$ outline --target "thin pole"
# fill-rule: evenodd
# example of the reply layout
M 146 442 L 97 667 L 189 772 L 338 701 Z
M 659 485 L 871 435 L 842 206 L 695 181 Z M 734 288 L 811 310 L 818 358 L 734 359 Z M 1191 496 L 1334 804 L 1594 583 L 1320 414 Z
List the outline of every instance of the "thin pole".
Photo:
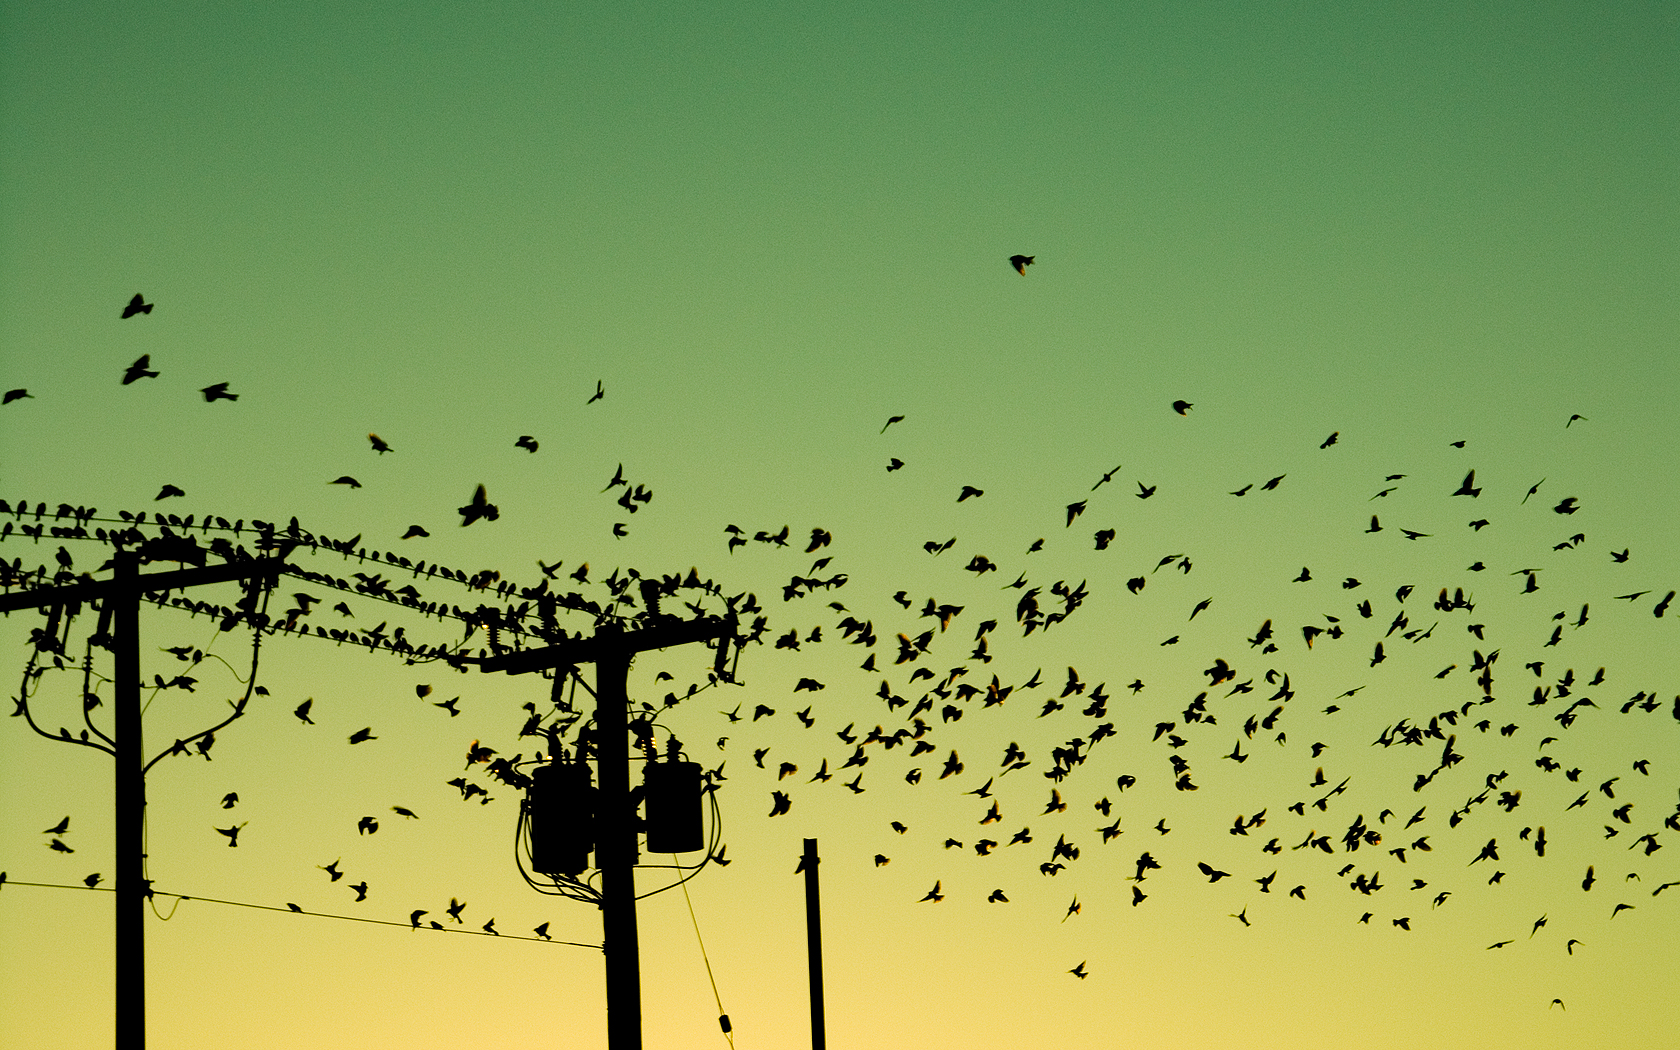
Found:
M 819 856 L 817 850 L 817 838 L 805 838 L 802 865 L 805 878 L 811 1023 L 813 1050 L 825 1050 L 826 1044 L 821 942 L 820 890 L 818 875 Z
M 114 715 L 115 923 L 115 1046 L 120 1050 L 144 1050 L 146 1041 L 146 1015 L 144 921 L 145 898 L 143 828 L 145 801 L 140 689 L 138 554 L 124 550 L 115 554 L 115 587 L 107 590 L 103 600 L 114 603 L 112 623 L 115 664 Z
M 634 880 L 638 838 L 635 808 L 629 789 L 627 680 L 630 661 L 629 652 L 619 647 L 616 626 L 598 626 L 596 640 L 602 644 L 597 659 L 596 746 L 599 787 L 596 828 L 597 865 L 602 877 L 602 911 L 609 1050 L 642 1050 L 639 950 Z

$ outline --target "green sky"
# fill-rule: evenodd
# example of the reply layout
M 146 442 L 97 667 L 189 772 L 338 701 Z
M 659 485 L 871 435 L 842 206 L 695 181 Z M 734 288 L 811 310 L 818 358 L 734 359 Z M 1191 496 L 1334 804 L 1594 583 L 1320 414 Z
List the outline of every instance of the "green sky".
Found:
M 557 559 L 562 571 L 687 573 L 761 596 L 774 634 L 822 628 L 824 642 L 745 650 L 739 688 L 708 689 L 661 720 L 708 769 L 726 763 L 719 799 L 729 860 L 688 884 L 714 976 L 743 1050 L 806 1039 L 801 838 L 822 841 L 831 1045 L 1254 1047 L 1667 1046 L 1680 1014 L 1669 988 L 1680 871 L 1664 820 L 1676 803 L 1676 613 L 1652 615 L 1680 579 L 1676 334 L 1680 332 L 1680 15 L 1671 4 L 1249 4 L 691 5 L 341 4 L 320 12 L 215 3 L 0 3 L 0 388 L 30 393 L 0 409 L 0 499 L 280 522 L 532 586 Z M 151 877 L 171 893 L 396 921 L 464 899 L 469 927 L 598 942 L 598 913 L 528 889 L 509 855 L 516 793 L 464 806 L 451 786 L 470 740 L 531 756 L 521 703 L 545 704 L 546 681 L 455 672 L 293 638 L 264 640 L 261 701 L 203 758 L 164 761 L 149 781 Z M 594 949 L 435 934 L 189 901 L 148 924 L 154 1046 L 604 1045 L 601 956 Z M 7 885 L 0 901 L 0 1044 L 77 1049 L 110 1044 L 110 895 Z M 0 867 L 15 882 L 69 884 L 114 871 L 105 757 L 39 739 L 17 719 L 0 724 Z M 717 1046 L 716 1007 L 680 892 L 641 906 L 648 1046 Z M 196 693 L 161 692 L 146 717 L 153 745 L 198 728 L 243 686 L 251 635 L 170 611 L 144 616 L 146 675 L 181 673 L 167 645 L 208 650 Z M 853 752 L 834 733 L 907 724 L 877 696 L 993 677 L 1018 690 L 1005 705 L 923 713 L 934 753 L 872 747 L 868 766 L 810 784 Z M 1383 728 L 1451 711 L 1461 762 L 1414 792 L 1444 746 L 1373 748 Z M 708 654 L 673 650 L 638 660 L 631 690 L 644 701 L 704 675 Z M 1023 636 L 1018 599 L 1084 580 L 1090 596 L 1068 621 Z M 1382 845 L 1330 856 L 1290 846 L 1384 812 Z M 982 828 L 978 789 L 1013 740 L 1034 763 L 994 784 L 1006 820 Z M 459 630 L 350 600 L 354 626 L 404 622 L 411 636 L 457 642 Z M 1044 780 L 1051 748 L 1114 723 L 1063 783 Z M 80 677 L 51 674 L 32 703 L 72 720 Z M 632 517 L 601 490 L 618 466 L 655 496 Z M 0 620 L 0 649 L 21 673 L 35 613 Z M 0 558 L 51 567 L 57 543 L 12 533 Z M 727 549 L 725 525 L 774 532 L 788 524 L 793 546 Z M 836 627 L 846 614 L 875 624 L 878 673 Z M 456 510 L 482 482 L 502 516 L 462 530 Z M 1497 649 L 1495 702 L 1478 710 L 1473 655 Z M 788 577 L 841 572 L 846 586 L 783 601 Z M 1273 671 L 1296 691 L 1275 730 L 1242 731 L 1272 709 Z M 316 868 L 335 859 L 374 890 L 362 905 Z M 897 636 L 933 629 L 930 655 L 896 666 Z M 1059 835 L 1083 854 L 1053 878 L 1038 870 Z M 1028 826 L 1034 841 L 977 857 L 972 843 Z M 1201 673 L 1219 658 L 1255 691 L 1229 695 Z M 945 633 L 917 614 L 928 597 L 964 608 Z M 1104 845 L 1094 805 L 1107 796 L 1125 834 Z M 368 567 L 314 553 L 300 567 L 341 576 Z M 1088 692 L 1041 716 L 1075 667 Z M 1474 610 L 1431 608 L 1441 586 L 1466 589 Z M 1174 791 L 1170 754 L 1191 762 L 1198 792 Z M 1506 876 L 1466 863 L 1495 837 Z M 70 812 L 69 855 L 38 833 Z M 1350 786 L 1318 810 L 1315 770 Z M 70 542 L 77 569 L 96 570 L 106 551 Z M 1105 715 L 1081 714 L 1097 682 L 1112 696 Z M 1346 884 L 1379 870 L 1386 890 L 1361 896 Z M 240 400 L 205 404 L 199 389 L 222 381 Z M 1232 818 L 1266 810 L 1266 825 L 1232 836 Z M 461 696 L 459 719 L 414 695 Z M 790 814 L 767 819 L 772 789 L 793 796 Z M 1204 689 L 1213 724 L 1181 716 Z M 159 376 L 118 382 L 142 353 Z M 247 821 L 237 852 L 211 829 Z M 969 655 L 991 618 L 990 664 Z M 1345 630 L 1307 648 L 1303 625 Z M 1144 850 L 1164 869 L 1128 882 Z M 135 291 L 155 312 L 119 320 Z M 1278 651 L 1248 644 L 1270 619 Z M 1450 496 L 1472 469 L 1482 496 Z

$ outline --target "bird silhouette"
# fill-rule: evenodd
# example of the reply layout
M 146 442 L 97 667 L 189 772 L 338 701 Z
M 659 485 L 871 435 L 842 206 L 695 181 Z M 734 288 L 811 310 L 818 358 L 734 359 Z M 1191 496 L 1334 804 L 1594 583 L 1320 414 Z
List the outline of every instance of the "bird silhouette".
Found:
M 884 434 L 887 428 L 895 424 L 903 421 L 906 417 L 903 415 L 894 415 L 889 417 L 880 432 Z
M 206 404 L 219 400 L 237 401 L 239 396 L 228 391 L 229 382 L 220 382 L 200 389 Z
M 121 381 L 122 385 L 128 385 L 142 378 L 154 378 L 158 376 L 158 372 L 150 369 L 149 353 L 142 356 L 126 368 Z
M 371 432 L 367 435 L 373 451 L 382 455 L 387 452 L 392 450 L 390 446 L 380 436 Z
M 535 453 L 538 449 L 538 442 L 533 436 L 527 435 L 522 435 L 515 441 L 515 447 L 526 449 L 529 453 Z
M 488 502 L 486 488 L 480 483 L 476 488 L 471 501 L 457 510 L 462 516 L 462 526 L 466 527 L 479 520 L 496 521 L 499 516 L 499 507 Z
M 166 498 L 177 497 L 183 497 L 187 494 L 183 490 L 176 486 L 171 484 L 164 484 L 160 490 L 159 494 L 155 497 L 155 501 L 160 501 Z
M 587 401 L 586 406 L 604 398 L 604 388 L 602 380 L 598 380 L 595 392 Z
M 8 404 L 26 398 L 32 398 L 35 396 L 30 394 L 26 388 L 15 388 L 6 391 L 3 396 L 0 396 L 0 404 Z
M 136 293 L 124 307 L 121 313 L 121 319 L 127 319 L 142 313 L 151 314 L 154 304 L 144 302 L 142 294 Z
M 1017 254 L 1009 257 L 1009 262 L 1020 274 L 1024 275 L 1026 266 L 1033 264 L 1035 257 Z
M 61 835 L 67 832 L 71 818 L 66 815 L 62 820 L 52 827 L 46 830 L 41 834 L 57 835 Z
M 353 477 L 348 475 L 343 475 L 328 483 L 346 485 L 353 489 L 358 489 L 362 487 L 361 483 Z

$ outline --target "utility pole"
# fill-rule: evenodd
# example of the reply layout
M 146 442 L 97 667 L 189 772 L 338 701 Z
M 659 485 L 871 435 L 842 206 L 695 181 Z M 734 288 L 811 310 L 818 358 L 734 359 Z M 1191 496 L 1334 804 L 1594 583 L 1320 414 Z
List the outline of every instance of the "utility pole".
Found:
M 612 621 L 599 624 L 593 637 L 570 639 L 542 648 L 516 651 L 475 660 L 482 671 L 520 674 L 593 662 L 596 668 L 595 744 L 599 787 L 596 797 L 596 865 L 602 876 L 602 912 L 609 1050 L 642 1050 L 639 950 L 634 870 L 639 855 L 637 806 L 629 784 L 628 672 L 633 656 L 641 652 L 701 641 L 719 640 L 718 666 L 722 668 L 727 642 L 735 636 L 735 620 L 709 616 L 687 621 L 657 616 L 651 625 L 627 632 Z
M 142 595 L 263 576 L 277 576 L 285 567 L 285 557 L 252 560 L 221 565 L 139 575 L 139 553 L 124 549 L 113 556 L 113 579 L 106 581 L 87 581 L 0 596 L 0 612 L 102 600 L 112 609 L 112 645 L 115 669 L 113 732 L 115 845 L 115 1047 L 119 1050 L 146 1050 L 146 1019 L 144 905 L 151 892 L 144 878 L 143 826 L 145 810 L 145 785 L 141 709 L 139 610 Z
M 812 1050 L 825 1050 L 826 1046 L 821 937 L 820 892 L 818 873 L 819 858 L 817 850 L 817 839 L 807 837 L 803 842 L 804 850 L 800 865 L 805 877 L 810 1006 L 812 1035 Z

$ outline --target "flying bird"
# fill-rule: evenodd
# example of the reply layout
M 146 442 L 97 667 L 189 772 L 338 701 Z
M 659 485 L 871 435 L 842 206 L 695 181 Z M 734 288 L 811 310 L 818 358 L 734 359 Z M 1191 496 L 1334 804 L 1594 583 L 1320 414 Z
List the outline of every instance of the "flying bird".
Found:
M 515 447 L 526 449 L 529 453 L 535 453 L 538 449 L 538 442 L 533 436 L 527 435 L 522 435 L 515 441 Z
M 887 428 L 895 424 L 903 421 L 906 417 L 903 415 L 892 415 L 883 426 L 881 432 L 883 435 Z
M 209 403 L 219 400 L 237 401 L 239 396 L 228 391 L 229 382 L 221 382 L 202 388 L 201 392 L 206 402 Z
M 15 401 L 25 398 L 32 398 L 35 396 L 28 392 L 26 388 L 15 388 L 5 392 L 2 399 L 0 399 L 0 404 L 9 404 Z
M 360 482 L 356 479 L 348 475 L 343 475 L 328 483 L 346 485 L 353 489 L 358 489 L 362 487 Z
M 155 497 L 155 501 L 157 501 L 172 497 L 183 497 L 187 494 L 178 487 L 171 484 L 166 484 L 162 486 L 159 494 Z
M 594 403 L 596 401 L 601 400 L 604 396 L 604 389 L 603 382 L 598 379 L 596 390 L 586 403 L 586 405 Z
M 495 521 L 499 516 L 499 507 L 488 502 L 486 490 L 484 484 L 478 484 L 470 503 L 457 509 L 463 518 L 462 526 L 466 527 L 479 520 Z
M 391 450 L 390 446 L 381 438 L 375 433 L 370 432 L 368 435 L 372 448 L 376 453 L 383 454 Z
M 1182 400 L 1175 400 L 1171 406 L 1175 412 L 1181 415 L 1186 415 L 1189 410 L 1194 407 L 1192 403 Z
M 400 539 L 404 540 L 418 537 L 422 538 L 429 537 L 429 532 L 420 525 L 414 524 L 409 526 L 407 530 Z
M 139 358 L 125 370 L 122 380 L 122 385 L 128 385 L 142 378 L 156 378 L 159 374 L 156 370 L 150 370 L 149 353 Z
M 1017 254 L 1009 257 L 1009 262 L 1020 274 L 1024 275 L 1026 267 L 1034 263 L 1035 256 L 1029 256 Z
M 136 293 L 122 310 L 121 319 L 127 319 L 141 313 L 151 314 L 154 304 L 144 302 L 142 294 Z

